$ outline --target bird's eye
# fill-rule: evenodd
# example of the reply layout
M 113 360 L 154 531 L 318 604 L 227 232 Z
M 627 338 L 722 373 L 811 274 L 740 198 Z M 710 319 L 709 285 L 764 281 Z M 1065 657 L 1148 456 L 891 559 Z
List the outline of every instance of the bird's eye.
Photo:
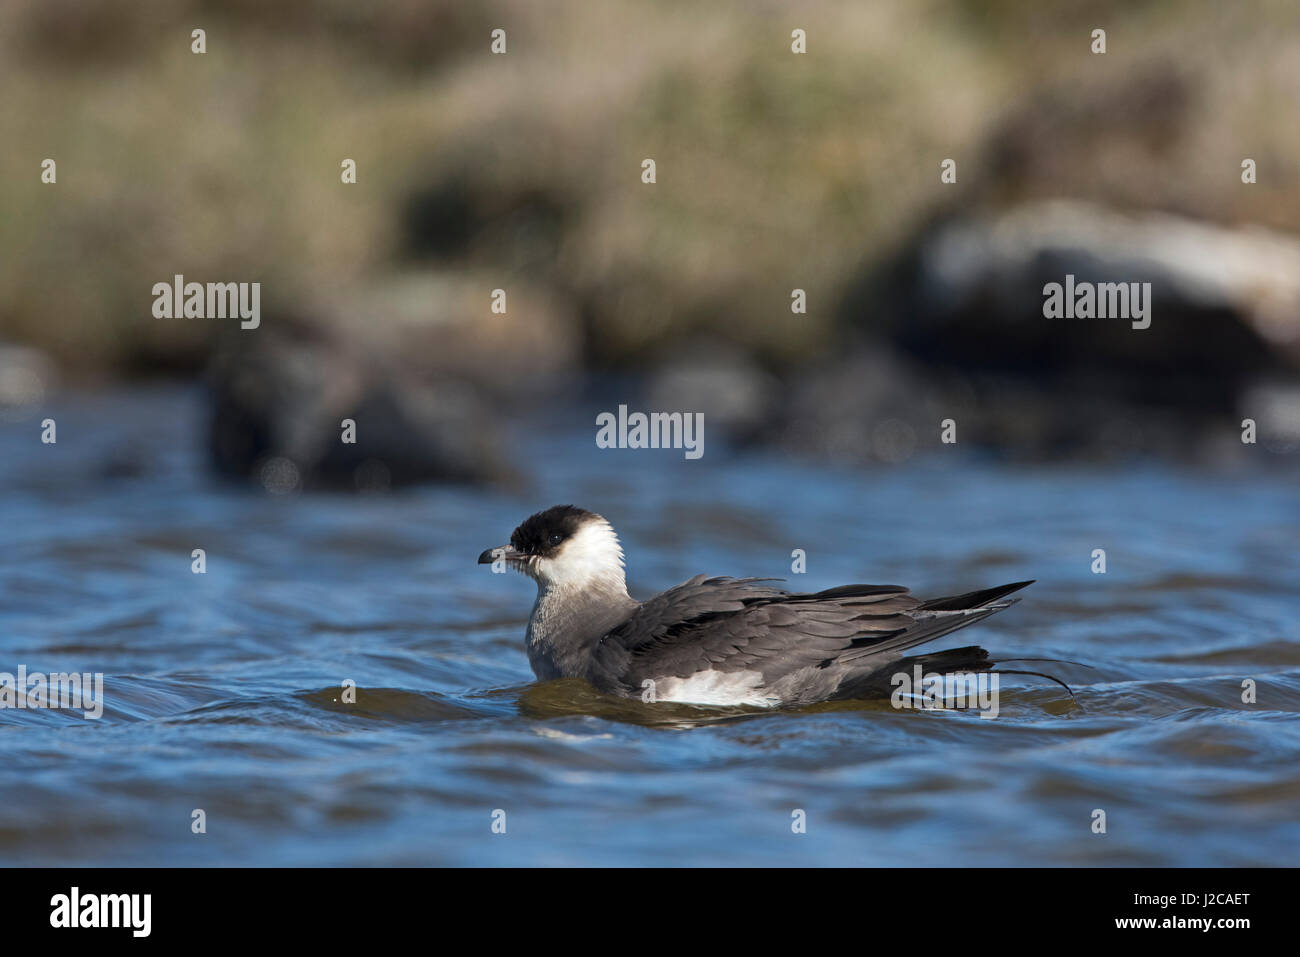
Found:
M 560 533 L 556 533 L 551 535 L 549 541 L 551 545 L 559 545 L 563 541 L 563 537 Z

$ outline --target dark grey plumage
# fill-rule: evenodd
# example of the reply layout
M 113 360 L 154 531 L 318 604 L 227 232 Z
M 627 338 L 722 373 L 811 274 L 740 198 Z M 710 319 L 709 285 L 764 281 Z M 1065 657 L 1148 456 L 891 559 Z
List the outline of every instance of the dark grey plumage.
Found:
M 803 705 L 817 701 L 889 695 L 889 676 L 918 663 L 937 673 L 988 671 L 996 664 L 982 648 L 970 647 L 907 657 L 906 651 L 988 617 L 1020 600 L 1006 597 L 1033 582 L 1026 581 L 925 601 L 894 585 L 848 585 L 813 593 L 788 592 L 766 579 L 697 576 L 641 603 L 628 597 L 624 584 L 621 548 L 611 526 L 601 516 L 570 506 L 557 506 L 530 517 L 514 532 L 510 545 L 484 551 L 479 562 L 503 560 L 537 580 L 539 594 L 526 632 L 529 657 L 538 678 L 579 677 L 609 694 L 656 699 L 711 704 Z
M 613 694 L 640 695 L 645 679 L 688 678 L 702 671 L 756 672 L 763 677 L 758 689 L 773 690 L 784 704 L 861 697 L 868 691 L 888 693 L 888 675 L 897 672 L 902 652 L 983 619 L 1019 601 L 1003 597 L 1032 583 L 1025 581 L 924 603 L 895 585 L 849 585 L 814 593 L 791 593 L 756 579 L 709 578 L 701 574 L 641 604 L 626 621 L 602 637 L 593 653 L 586 678 L 599 689 Z M 987 670 L 991 665 L 986 654 L 963 656 L 971 670 Z

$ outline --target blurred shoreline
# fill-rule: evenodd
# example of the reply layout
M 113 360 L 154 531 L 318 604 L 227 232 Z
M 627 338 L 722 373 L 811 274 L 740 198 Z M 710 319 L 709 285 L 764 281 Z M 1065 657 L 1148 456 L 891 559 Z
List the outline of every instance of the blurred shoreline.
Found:
M 485 481 L 506 467 L 501 428 L 510 418 L 612 385 L 612 399 L 698 414 L 736 443 L 889 465 L 929 446 L 951 420 L 957 439 L 1018 459 L 1211 461 L 1260 453 L 1294 462 L 1300 438 L 1300 128 L 1286 122 L 1300 93 L 1300 7 L 1271 1 L 1207 10 L 1189 1 L 1043 8 L 1028 2 L 713 4 L 483 2 L 283 3 L 141 0 L 126 17 L 108 0 L 17 0 L 0 11 L 0 80 L 8 91 L 0 169 L 7 209 L 0 232 L 0 408 L 8 420 L 29 415 L 58 389 L 160 379 L 205 382 L 210 391 L 209 459 L 221 475 L 256 476 L 269 460 L 288 460 L 309 484 L 348 485 L 366 462 L 379 462 L 392 481 Z M 150 289 L 180 273 L 194 281 L 261 283 L 262 323 L 243 332 L 232 319 L 154 319 Z M 1152 325 L 1043 318 L 1043 286 L 1066 280 L 1151 284 Z M 363 421 L 364 450 L 336 447 L 342 420 Z M 807 34 L 806 54 L 792 51 L 794 28 Z M 492 30 L 506 30 L 505 52 L 492 52 Z M 1108 50 L 1094 52 L 1096 27 L 1107 30 Z M 205 52 L 192 52 L 192 30 L 204 30 Z M 55 182 L 42 181 L 44 160 L 58 163 Z

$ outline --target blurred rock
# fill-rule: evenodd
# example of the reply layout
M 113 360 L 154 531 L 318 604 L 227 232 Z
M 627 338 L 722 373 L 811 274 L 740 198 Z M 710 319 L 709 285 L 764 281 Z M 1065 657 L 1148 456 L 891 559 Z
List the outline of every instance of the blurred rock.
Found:
M 1300 450 L 1300 382 L 1262 381 L 1249 389 L 1243 397 L 1241 404 L 1244 413 L 1256 422 L 1260 443 L 1270 450 L 1281 453 L 1289 453 Z
M 779 393 L 779 382 L 738 346 L 704 338 L 674 350 L 674 357 L 660 365 L 650 377 L 647 400 L 650 408 L 657 410 L 703 412 L 710 427 L 717 427 L 734 440 L 744 443 L 763 440 L 769 424 L 772 407 Z
M 419 481 L 504 481 L 513 477 L 502 448 L 502 408 L 518 407 L 567 388 L 577 356 L 576 338 L 561 317 L 559 306 L 538 290 L 508 284 L 507 315 L 490 313 L 490 282 L 421 275 L 394 277 L 372 287 L 336 292 L 293 316 L 269 310 L 258 330 L 231 330 L 217 350 L 209 372 L 212 394 L 209 446 L 213 466 L 222 474 L 250 478 L 276 493 L 323 486 L 372 491 Z M 342 442 L 343 419 L 356 421 L 356 444 Z
M 0 343 L 0 421 L 21 421 L 34 415 L 55 385 L 56 377 L 54 363 L 42 352 L 34 348 Z
M 780 409 L 779 443 L 795 451 L 845 464 L 886 464 L 906 460 L 915 452 L 921 434 L 937 435 L 941 407 L 936 402 L 937 397 L 909 368 L 909 363 L 887 346 L 868 348 L 859 345 L 795 376 Z
M 947 218 L 922 232 L 896 263 L 858 286 L 845 301 L 846 322 L 883 338 L 912 364 L 928 370 L 919 392 L 963 423 L 961 439 L 1036 454 L 1085 451 L 1194 453 L 1201 433 L 1237 428 L 1253 386 L 1263 381 L 1300 382 L 1300 240 L 1260 229 L 1231 230 L 1167 215 L 1123 215 L 1075 202 L 1047 202 L 981 216 Z M 1138 330 L 1125 318 L 1045 318 L 1044 284 L 1064 282 L 1068 274 L 1078 283 L 1151 282 L 1151 327 Z

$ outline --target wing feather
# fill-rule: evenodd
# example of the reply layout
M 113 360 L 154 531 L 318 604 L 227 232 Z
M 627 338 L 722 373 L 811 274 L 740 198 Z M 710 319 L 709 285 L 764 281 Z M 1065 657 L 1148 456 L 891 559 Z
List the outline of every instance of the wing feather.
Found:
M 791 593 L 771 584 L 772 579 L 709 577 L 699 575 L 642 603 L 625 622 L 602 637 L 594 652 L 589 678 L 599 689 L 634 694 L 644 679 L 687 678 L 702 671 L 759 672 L 765 685 L 804 668 L 838 665 L 855 674 L 867 673 L 898 659 L 905 650 L 969 625 L 1017 601 L 1002 597 L 1029 582 L 923 602 L 898 585 L 849 585 L 814 593 Z

